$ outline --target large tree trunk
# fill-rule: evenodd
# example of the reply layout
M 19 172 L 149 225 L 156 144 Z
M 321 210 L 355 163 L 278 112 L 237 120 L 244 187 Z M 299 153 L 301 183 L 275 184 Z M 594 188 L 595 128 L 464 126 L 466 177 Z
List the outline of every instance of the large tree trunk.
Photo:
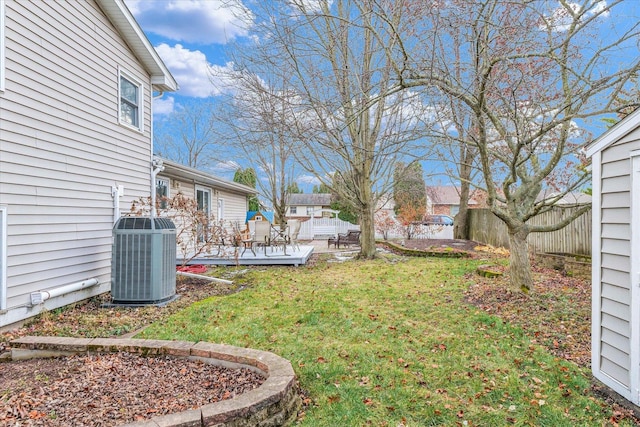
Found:
M 474 156 L 477 154 L 477 150 L 473 149 L 469 144 L 462 144 L 460 151 L 460 177 L 461 181 L 460 204 L 460 208 L 458 213 L 456 216 L 454 226 L 454 238 L 459 239 L 468 239 L 469 235 L 468 204 L 470 195 L 470 183 L 472 171 L 472 164 L 474 160 Z
M 360 231 L 361 229 L 360 240 L 361 246 L 360 257 L 366 259 L 373 259 L 376 255 L 376 249 L 373 208 L 372 204 L 368 204 L 363 206 L 360 213 Z
M 454 231 L 453 229 L 455 239 L 468 239 L 468 221 L 468 208 L 469 190 L 470 184 L 466 181 L 462 181 L 461 186 L 460 201 L 459 210 L 455 217 L 454 226 Z
M 533 279 L 531 273 L 527 237 L 529 232 L 525 225 L 514 227 L 509 227 L 510 259 L 510 283 L 514 289 L 520 289 L 523 293 L 528 293 L 533 290 Z

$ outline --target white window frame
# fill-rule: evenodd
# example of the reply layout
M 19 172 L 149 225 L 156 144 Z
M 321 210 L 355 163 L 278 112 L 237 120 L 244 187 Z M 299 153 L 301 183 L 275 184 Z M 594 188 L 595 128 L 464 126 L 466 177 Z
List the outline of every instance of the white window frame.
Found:
M 131 74 L 119 69 L 118 78 L 118 120 L 119 124 L 138 131 L 143 132 L 144 130 L 144 87 L 143 83 L 131 76 Z M 121 80 L 124 79 L 137 88 L 137 112 L 136 116 L 138 121 L 138 125 L 131 124 L 124 120 L 123 121 L 122 106 L 123 102 L 122 91 L 122 85 Z
M 5 88 L 5 70 L 6 66 L 5 55 L 5 0 L 0 0 L 0 92 L 4 92 Z
M 297 206 L 291 206 L 290 209 L 290 215 L 297 215 Z
M 306 215 L 309 216 L 313 216 L 313 215 L 315 211 L 314 207 L 310 206 L 307 206 L 306 209 Z
M 205 206 L 205 211 L 207 215 L 210 215 L 212 206 L 212 192 L 210 188 L 200 186 L 196 186 L 195 190 L 196 194 L 196 203 L 198 203 L 198 192 L 208 193 L 207 204 L 206 208 Z M 199 205 L 197 209 L 200 209 Z

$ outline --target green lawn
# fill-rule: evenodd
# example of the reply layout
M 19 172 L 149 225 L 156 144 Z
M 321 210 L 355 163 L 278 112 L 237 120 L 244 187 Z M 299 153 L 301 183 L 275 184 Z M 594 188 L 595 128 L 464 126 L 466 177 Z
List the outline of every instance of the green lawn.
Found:
M 521 330 L 464 303 L 461 298 L 478 262 L 469 260 L 424 258 L 406 259 L 388 257 L 377 261 L 352 261 L 340 264 L 320 262 L 313 267 L 255 270 L 236 281 L 248 287 L 237 294 L 209 298 L 149 327 L 141 336 L 148 338 L 217 342 L 271 351 L 290 360 L 308 397 L 308 405 L 299 422 L 300 426 L 454 426 L 458 425 L 479 426 L 523 425 L 540 426 L 607 426 L 610 409 L 590 394 L 589 372 L 552 356 L 544 348 L 533 345 Z

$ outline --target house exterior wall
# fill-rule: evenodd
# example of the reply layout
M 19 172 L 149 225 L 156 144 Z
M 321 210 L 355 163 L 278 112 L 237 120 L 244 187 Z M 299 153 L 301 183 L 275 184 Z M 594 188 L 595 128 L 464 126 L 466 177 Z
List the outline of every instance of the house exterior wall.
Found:
M 93 277 L 99 280 L 98 286 L 46 301 L 48 310 L 109 290 L 114 203 L 111 187 L 124 186 L 124 196 L 120 198 L 120 206 L 126 211 L 134 199 L 149 195 L 151 149 L 151 79 L 95 1 L 24 2 L 5 0 L 5 89 L 0 95 L 0 206 L 6 209 L 6 309 L 0 312 L 0 327 L 36 315 L 45 305 L 30 306 L 30 293 L 71 284 Z M 119 69 L 143 84 L 142 109 L 143 132 L 119 124 Z
M 455 216 L 455 215 L 459 209 L 459 205 L 450 205 L 434 204 L 432 209 L 433 213 L 433 214 L 440 215 L 444 215 Z
M 293 207 L 295 207 L 296 213 L 292 214 L 291 211 L 291 207 L 287 207 L 286 213 L 285 215 L 289 218 L 309 219 L 312 216 L 307 213 L 308 208 L 309 208 L 316 212 L 322 209 L 329 209 L 329 206 L 324 206 L 318 205 L 314 206 L 304 205 L 298 205 Z M 322 215 L 317 215 L 323 217 L 329 217 L 332 215 L 328 212 L 322 212 Z
M 240 194 L 225 190 L 217 190 L 217 199 L 222 199 L 224 202 L 224 206 L 223 219 L 240 225 L 240 228 L 244 228 L 244 224 L 248 207 L 247 195 L 243 194 Z
M 169 197 L 172 197 L 179 193 L 191 199 L 195 199 L 196 195 L 196 187 L 208 189 L 211 193 L 211 211 L 215 216 L 217 212 L 218 199 L 224 200 L 223 216 L 222 219 L 226 221 L 237 222 L 243 225 L 247 215 L 248 203 L 246 194 L 218 188 L 214 185 L 199 182 L 171 176 L 164 173 L 160 173 L 157 178 L 169 181 Z
M 593 265 L 593 344 L 592 365 L 595 376 L 638 405 L 638 394 L 632 392 L 637 386 L 638 366 L 633 360 L 640 357 L 634 343 L 638 334 L 637 313 L 637 299 L 636 292 L 632 287 L 632 227 L 640 225 L 639 221 L 632 221 L 631 214 L 632 201 L 631 154 L 634 150 L 640 150 L 640 127 L 636 129 L 618 141 L 593 156 L 594 196 Z

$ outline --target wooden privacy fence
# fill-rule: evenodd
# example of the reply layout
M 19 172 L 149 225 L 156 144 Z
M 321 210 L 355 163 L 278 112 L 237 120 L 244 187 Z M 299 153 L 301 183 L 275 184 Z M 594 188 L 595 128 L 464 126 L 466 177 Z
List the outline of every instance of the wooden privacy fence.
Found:
M 591 255 L 592 221 L 592 212 L 589 210 L 562 229 L 556 231 L 544 233 L 531 233 L 528 238 L 529 248 L 533 252 L 558 253 L 566 253 Z M 469 239 L 494 246 L 509 248 L 508 234 L 506 225 L 488 209 L 469 209 Z M 573 213 L 577 208 L 564 208 L 556 207 L 549 211 L 530 219 L 528 223 L 534 225 L 555 224 Z

